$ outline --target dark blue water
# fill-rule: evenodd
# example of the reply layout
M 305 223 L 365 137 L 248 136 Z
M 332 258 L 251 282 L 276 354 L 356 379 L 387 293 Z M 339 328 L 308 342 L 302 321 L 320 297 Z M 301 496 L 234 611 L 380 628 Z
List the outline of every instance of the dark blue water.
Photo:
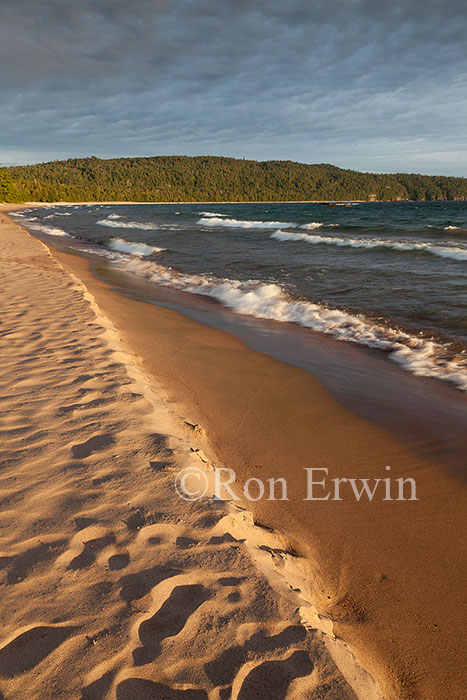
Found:
M 435 376 L 467 391 L 467 202 L 407 203 L 403 202 L 348 205 L 291 204 L 213 204 L 64 206 L 24 212 L 21 221 L 34 233 L 106 259 L 107 263 L 160 286 L 170 287 L 186 293 L 213 298 L 238 314 L 284 322 L 284 333 L 290 323 L 346 341 L 382 350 L 402 368 L 422 376 Z

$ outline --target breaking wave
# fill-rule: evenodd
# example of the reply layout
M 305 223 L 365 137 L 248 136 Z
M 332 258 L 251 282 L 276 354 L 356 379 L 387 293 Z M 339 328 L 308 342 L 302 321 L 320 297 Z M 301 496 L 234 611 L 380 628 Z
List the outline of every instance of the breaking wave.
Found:
M 145 223 L 141 222 L 125 222 L 118 220 L 108 218 L 97 221 L 98 225 L 104 226 L 112 228 L 126 228 L 130 229 L 151 230 L 158 230 L 160 227 L 155 224 L 149 222 Z
M 279 230 L 272 234 L 271 238 L 283 241 L 302 241 L 309 244 L 319 244 L 368 249 L 381 248 L 388 248 L 399 251 L 423 251 L 430 253 L 439 257 L 448 258 L 459 261 L 467 261 L 467 249 L 451 246 L 435 246 L 430 243 L 420 242 L 403 242 L 387 239 L 362 239 L 352 238 L 330 237 L 300 233 L 284 232 Z
M 318 222 L 308 222 L 310 223 L 303 224 L 299 226 L 300 229 L 311 230 L 318 229 L 324 227 L 329 228 L 333 227 L 337 227 L 340 225 L 336 223 L 334 223 L 326 224 Z
M 32 223 L 28 224 L 28 228 L 50 235 L 57 236 L 73 238 L 72 235 L 59 228 L 55 227 L 41 225 L 39 224 Z
M 105 243 L 113 250 L 140 257 L 144 257 L 164 250 L 166 249 L 148 245 L 140 242 L 131 242 L 121 238 L 115 237 Z
M 209 212 L 200 212 L 204 216 L 196 223 L 206 226 L 236 228 L 268 229 L 273 228 L 298 228 L 308 230 L 318 229 L 324 227 L 336 227 L 340 225 L 336 223 L 326 224 L 320 222 L 312 222 L 301 224 L 290 222 L 263 221 L 251 220 L 238 220 L 233 218 L 229 218 L 224 214 Z
M 183 230 L 178 226 L 173 224 L 144 222 L 126 221 L 122 221 L 120 218 L 116 220 L 114 215 L 113 218 L 108 217 L 108 218 L 100 220 L 96 222 L 98 225 L 113 228 L 133 229 L 149 231 L 161 231 L 165 230 L 178 231 Z
M 216 226 L 235 228 L 250 228 L 255 229 L 284 228 L 295 228 L 297 224 L 286 222 L 263 221 L 245 220 L 238 220 L 231 218 L 226 218 L 222 215 L 207 213 L 208 215 L 200 219 L 197 223 L 200 225 L 217 227 Z
M 465 358 L 450 356 L 447 347 L 433 340 L 412 335 L 398 329 L 374 324 L 362 315 L 352 314 L 340 309 L 333 309 L 307 301 L 296 300 L 288 296 L 279 285 L 260 283 L 254 280 L 242 281 L 204 276 L 183 274 L 152 262 L 134 258 L 119 261 L 127 270 L 151 280 L 156 283 L 186 292 L 215 298 L 237 313 L 262 318 L 297 324 L 330 335 L 338 340 L 356 343 L 387 352 L 390 359 L 406 370 L 418 376 L 435 377 L 452 383 L 467 392 L 467 369 Z

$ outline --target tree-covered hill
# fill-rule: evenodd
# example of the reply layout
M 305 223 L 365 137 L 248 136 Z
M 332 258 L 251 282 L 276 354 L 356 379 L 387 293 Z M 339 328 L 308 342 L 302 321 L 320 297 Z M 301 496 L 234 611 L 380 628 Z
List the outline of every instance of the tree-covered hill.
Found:
M 374 174 L 342 169 L 328 164 L 311 165 L 289 161 L 257 161 L 207 156 L 192 157 L 178 156 L 123 158 L 102 160 L 95 157 L 56 161 L 34 165 L 7 168 L 15 192 L 9 196 L 24 201 L 284 201 L 335 200 L 443 200 L 467 199 L 467 178 L 405 174 Z

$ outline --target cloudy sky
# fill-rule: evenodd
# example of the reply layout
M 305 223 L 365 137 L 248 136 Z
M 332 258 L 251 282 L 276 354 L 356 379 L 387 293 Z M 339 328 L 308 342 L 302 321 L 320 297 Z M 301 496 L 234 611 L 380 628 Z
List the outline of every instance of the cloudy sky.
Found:
M 2 4 L 0 34 L 0 161 L 7 165 L 86 155 L 111 156 L 173 154 L 210 154 L 262 159 L 288 159 L 306 162 L 329 162 L 343 167 L 382 172 L 399 171 L 467 175 L 467 6 L 464 0 L 15 0 Z

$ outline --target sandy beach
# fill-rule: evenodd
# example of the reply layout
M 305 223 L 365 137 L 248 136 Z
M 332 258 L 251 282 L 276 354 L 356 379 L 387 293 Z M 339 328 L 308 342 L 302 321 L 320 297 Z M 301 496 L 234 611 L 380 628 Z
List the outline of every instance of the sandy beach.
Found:
M 313 375 L 251 350 L 234 337 L 191 320 L 177 312 L 126 298 L 93 276 L 87 259 L 51 250 L 1 213 L 0 222 L 3 309 L 2 352 L 2 638 L 0 642 L 0 691 L 5 699 L 24 697 L 137 700 L 149 698 L 331 700 L 460 700 L 465 692 L 462 607 L 466 573 L 465 545 L 458 532 L 465 512 L 465 485 L 433 459 L 422 458 L 385 432 L 341 407 Z M 207 471 L 212 488 L 212 466 L 235 468 L 238 494 L 249 477 L 287 478 L 289 500 L 217 501 L 207 497 L 191 503 L 178 497 L 173 485 L 176 473 L 190 466 Z M 415 478 L 418 500 L 358 501 L 342 486 L 343 500 L 307 501 L 304 468 L 327 468 L 330 478 L 384 479 L 390 464 L 392 478 Z
M 150 698 L 239 698 L 268 697 L 272 687 L 284 698 L 318 697 L 354 699 L 354 692 L 333 660 L 326 644 L 333 644 L 331 636 L 305 627 L 299 608 L 311 606 L 292 590 L 280 567 L 275 575 L 268 547 L 279 545 L 272 534 L 253 526 L 245 509 L 207 498 L 191 504 L 179 498 L 173 487 L 174 474 L 192 464 L 204 467 L 208 446 L 202 432 L 193 430 L 179 408 L 154 379 L 148 380 L 110 320 L 103 315 L 84 286 L 55 260 L 45 246 L 2 214 L 0 218 L 2 289 L 2 552 L 2 637 L 0 641 L 0 690 L 2 697 L 143 699 Z M 379 697 L 374 684 L 357 666 L 349 671 L 349 657 L 344 665 L 354 689 Z
M 370 1 L 217 2 L 213 0 L 58 2 L 17 2 L 4 7 L 0 45 L 0 402 L 0 700 L 467 700 L 467 150 L 465 140 L 467 3 Z

